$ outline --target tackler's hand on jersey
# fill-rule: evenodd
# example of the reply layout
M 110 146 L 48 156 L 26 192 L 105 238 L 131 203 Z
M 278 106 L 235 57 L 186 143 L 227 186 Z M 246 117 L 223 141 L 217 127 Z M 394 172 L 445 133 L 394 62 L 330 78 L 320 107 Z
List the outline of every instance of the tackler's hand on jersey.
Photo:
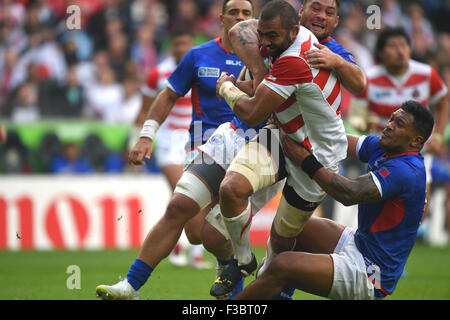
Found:
M 310 155 L 311 155 L 310 151 L 308 151 L 305 147 L 288 136 L 284 135 L 281 139 L 283 152 L 285 153 L 286 157 L 290 159 L 296 166 L 301 167 L 304 159 Z
M 146 137 L 141 137 L 136 144 L 132 149 L 130 152 L 128 156 L 128 163 L 131 165 L 143 165 L 145 164 L 144 159 L 144 157 L 149 160 L 153 150 L 153 141 L 150 139 Z
M 320 50 L 313 49 L 305 52 L 305 57 L 307 61 L 313 68 L 322 69 L 332 70 L 337 68 L 341 64 L 344 62 L 342 57 L 333 52 L 327 47 L 319 43 L 315 43 L 314 46 Z

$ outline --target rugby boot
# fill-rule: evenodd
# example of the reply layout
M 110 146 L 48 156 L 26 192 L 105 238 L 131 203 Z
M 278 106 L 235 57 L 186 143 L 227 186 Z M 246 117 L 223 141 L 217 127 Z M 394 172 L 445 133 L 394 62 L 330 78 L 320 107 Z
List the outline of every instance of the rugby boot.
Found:
M 111 286 L 107 285 L 100 285 L 96 287 L 96 291 L 97 297 L 99 297 L 103 300 L 139 300 L 139 291 L 135 290 L 129 283 L 126 278 Z
M 238 265 L 237 259 L 233 259 L 233 261 L 225 267 L 222 273 L 218 276 L 210 290 L 210 294 L 215 297 L 219 299 L 225 299 L 232 295 L 235 288 L 244 278 L 254 273 L 257 268 L 257 262 L 256 258 L 252 252 L 252 258 L 249 264 L 243 265 Z

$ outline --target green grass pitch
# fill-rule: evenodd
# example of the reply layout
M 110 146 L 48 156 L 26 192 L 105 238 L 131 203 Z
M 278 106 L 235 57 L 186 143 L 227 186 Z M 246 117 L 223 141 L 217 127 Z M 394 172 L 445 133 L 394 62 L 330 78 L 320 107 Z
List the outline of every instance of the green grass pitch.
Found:
M 111 284 L 117 282 L 119 275 L 125 276 L 130 265 L 134 260 L 137 254 L 137 250 L 108 250 L 104 251 L 38 251 L 0 252 L 0 300 L 88 300 L 95 299 L 95 287 L 99 284 Z M 417 242 L 406 265 L 407 277 L 400 280 L 396 290 L 392 296 L 386 299 L 443 300 L 450 300 L 450 247 L 442 248 L 432 247 Z M 164 300 L 214 300 L 209 294 L 209 290 L 214 280 L 216 270 L 197 270 L 190 267 L 178 268 L 171 265 L 165 259 L 154 272 L 147 284 L 141 290 L 140 295 L 141 299 Z M 71 265 L 79 266 L 80 274 L 80 289 L 69 289 L 67 285 L 68 280 L 74 274 L 66 272 Z M 323 299 L 297 290 L 294 296 L 294 300 L 311 299 Z M 264 255 L 264 248 L 255 248 L 255 253 L 259 262 Z M 205 254 L 208 260 L 216 262 L 211 254 Z M 250 277 L 245 281 L 250 282 L 254 277 Z

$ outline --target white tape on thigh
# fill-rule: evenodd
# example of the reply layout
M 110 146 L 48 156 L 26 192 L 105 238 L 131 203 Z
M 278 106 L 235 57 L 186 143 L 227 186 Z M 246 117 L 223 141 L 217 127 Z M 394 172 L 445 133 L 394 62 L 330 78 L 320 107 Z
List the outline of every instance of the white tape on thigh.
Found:
M 175 187 L 174 193 L 179 193 L 184 195 L 195 201 L 199 205 L 201 210 L 210 204 L 212 200 L 211 193 L 210 191 L 203 181 L 194 174 L 188 171 L 185 171 Z
M 232 171 L 237 172 L 245 176 L 252 186 L 254 192 L 271 185 L 275 183 L 276 181 L 277 168 L 268 150 L 259 143 L 251 141 L 242 148 L 233 160 L 229 167 L 228 171 Z
M 304 226 L 314 211 L 306 211 L 300 210 L 288 204 L 283 195 L 280 202 L 276 215 L 273 222 L 274 228 L 277 234 L 283 237 L 290 238 L 297 236 L 302 230 Z

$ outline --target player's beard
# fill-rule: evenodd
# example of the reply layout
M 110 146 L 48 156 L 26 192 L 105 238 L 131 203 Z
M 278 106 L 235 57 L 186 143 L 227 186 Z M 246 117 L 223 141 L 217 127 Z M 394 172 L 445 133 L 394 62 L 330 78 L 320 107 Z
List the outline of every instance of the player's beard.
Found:
M 282 43 L 274 48 L 273 53 L 274 51 L 273 57 L 276 58 L 277 58 L 292 45 L 293 41 L 288 33 Z

